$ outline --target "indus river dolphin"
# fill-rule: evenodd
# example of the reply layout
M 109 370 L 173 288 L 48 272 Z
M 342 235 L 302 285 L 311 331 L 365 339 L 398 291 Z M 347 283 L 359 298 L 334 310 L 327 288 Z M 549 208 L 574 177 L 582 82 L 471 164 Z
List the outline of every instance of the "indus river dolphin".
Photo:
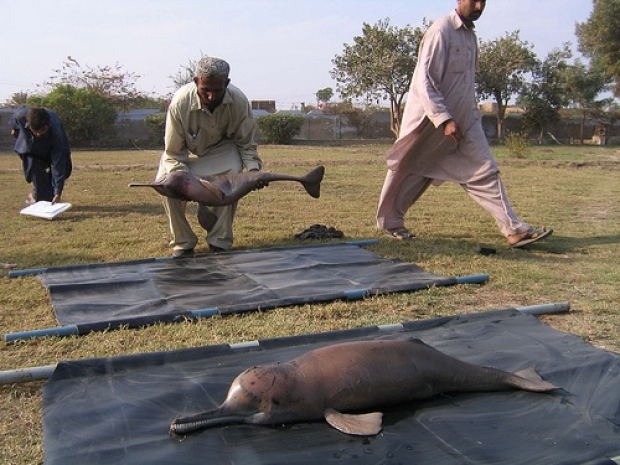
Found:
M 199 222 L 204 229 L 210 230 L 217 220 L 217 216 L 206 207 L 224 206 L 232 204 L 259 187 L 275 181 L 295 181 L 301 183 L 309 195 L 314 198 L 320 198 L 320 186 L 326 169 L 322 166 L 318 166 L 303 176 L 296 176 L 268 171 L 252 171 L 222 175 L 204 176 L 197 176 L 185 171 L 172 171 L 154 182 L 148 183 L 130 183 L 129 187 L 151 187 L 162 195 L 187 201 L 194 201 L 199 203 L 198 214 Z
M 430 398 L 441 393 L 456 392 L 497 391 L 517 389 L 536 392 L 550 391 L 558 388 L 543 380 L 532 367 L 513 374 L 508 372 L 464 362 L 442 353 L 417 339 L 387 341 L 365 341 L 342 343 L 316 349 L 286 362 L 253 367 L 244 371 L 232 382 L 225 400 L 219 407 L 202 413 L 177 418 L 171 423 L 170 433 L 181 435 L 205 428 L 234 424 L 247 424 L 264 425 L 317 420 L 323 418 L 333 427 L 347 434 L 358 435 L 376 435 L 382 430 L 382 413 L 376 412 L 359 415 L 346 414 L 340 412 L 358 412 L 386 405 Z

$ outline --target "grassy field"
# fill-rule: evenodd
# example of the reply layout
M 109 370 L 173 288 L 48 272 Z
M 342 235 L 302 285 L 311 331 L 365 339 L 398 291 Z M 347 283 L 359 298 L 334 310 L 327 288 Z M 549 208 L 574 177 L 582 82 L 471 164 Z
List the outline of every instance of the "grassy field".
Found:
M 379 243 L 369 248 L 379 255 L 416 263 L 428 271 L 450 277 L 486 273 L 492 277 L 487 284 L 444 287 L 417 292 L 375 297 L 362 301 L 303 306 L 175 324 L 161 324 L 134 330 L 127 329 L 76 337 L 39 339 L 9 344 L 0 341 L 0 370 L 50 365 L 59 361 L 156 351 L 399 322 L 510 307 L 569 301 L 571 313 L 540 317 L 554 328 L 575 334 L 603 349 L 620 352 L 620 317 L 618 312 L 620 271 L 620 149 L 582 146 L 533 148 L 526 158 L 512 159 L 503 147 L 495 150 L 513 206 L 530 224 L 551 226 L 556 231 L 550 239 L 527 250 L 511 250 L 490 217 L 468 198 L 459 186 L 445 184 L 429 190 L 408 216 L 408 226 L 419 235 L 415 242 L 401 243 L 380 234 L 375 228 L 374 214 L 385 171 L 383 156 L 388 145 L 340 147 L 272 146 L 260 147 L 267 169 L 300 175 L 319 163 L 327 167 L 321 198 L 315 201 L 291 183 L 276 183 L 241 200 L 235 225 L 235 250 L 301 244 L 293 236 L 316 222 L 342 230 L 348 240 L 379 238 Z M 18 215 L 29 188 L 20 171 L 19 159 L 12 153 L 0 151 L 0 211 L 2 215 L 0 262 L 15 263 L 23 269 L 169 256 L 167 224 L 159 196 L 150 189 L 128 189 L 128 182 L 152 180 L 160 152 L 158 151 L 74 152 L 75 172 L 66 187 L 63 200 L 74 204 L 74 208 L 52 222 Z M 41 381 L 0 386 L 0 464 L 30 465 L 43 462 Z M 48 295 L 36 276 L 10 278 L 0 271 L 0 328 L 6 333 L 56 326 Z M 480 243 L 497 248 L 496 255 L 484 256 L 475 252 Z M 199 230 L 191 206 L 189 216 L 195 228 Z M 206 252 L 206 244 L 202 239 L 196 252 Z

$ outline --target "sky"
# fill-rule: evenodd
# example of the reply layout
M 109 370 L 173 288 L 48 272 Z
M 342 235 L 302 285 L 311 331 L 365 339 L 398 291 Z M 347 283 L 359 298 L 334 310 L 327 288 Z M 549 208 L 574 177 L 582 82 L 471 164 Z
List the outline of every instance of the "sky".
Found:
M 97 68 L 108 65 L 120 65 L 122 70 L 138 76 L 136 86 L 138 90 L 158 96 L 165 96 L 174 90 L 172 76 L 202 55 L 216 56 L 229 61 L 231 82 L 243 90 L 250 100 L 275 100 L 278 110 L 297 108 L 303 103 L 316 104 L 315 92 L 328 86 L 336 91 L 336 83 L 330 76 L 334 57 L 343 53 L 345 44 L 352 44 L 355 36 L 361 35 L 363 23 L 374 24 L 387 18 L 391 25 L 401 28 L 422 26 L 423 20 L 435 20 L 452 10 L 457 4 L 456 0 L 113 0 L 99 1 L 77 0 L 0 0 L 2 19 L 0 31 L 0 105 L 17 92 L 35 93 L 71 55 L 83 67 Z M 577 53 L 576 23 L 587 21 L 593 8 L 591 0 L 488 0 L 484 13 L 475 25 L 479 38 L 485 41 L 496 39 L 519 29 L 521 39 L 531 43 L 534 51 L 542 60 L 553 49 L 569 41 Z

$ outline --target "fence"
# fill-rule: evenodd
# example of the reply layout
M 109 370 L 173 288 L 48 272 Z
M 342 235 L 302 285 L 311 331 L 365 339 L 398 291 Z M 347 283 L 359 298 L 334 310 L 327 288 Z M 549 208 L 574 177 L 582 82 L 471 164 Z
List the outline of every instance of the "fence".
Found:
M 390 116 L 386 110 L 372 113 L 330 114 L 307 114 L 300 132 L 294 139 L 294 143 L 353 143 L 357 141 L 379 140 L 383 141 L 394 139 L 390 127 Z M 119 115 L 115 124 L 115 139 L 97 142 L 96 147 L 101 148 L 111 147 L 158 146 L 153 143 L 144 119 L 151 111 L 144 111 L 130 117 Z M 584 125 L 584 138 L 586 142 L 602 145 L 620 143 L 620 121 L 604 124 L 598 120 L 587 119 Z M 581 120 L 574 118 L 565 118 L 550 127 L 543 137 L 543 143 L 576 143 L 580 142 Z M 11 150 L 13 146 L 13 139 L 10 135 L 8 123 L 12 110 L 0 110 L 0 150 Z M 484 114 L 482 120 L 484 132 L 491 143 L 498 143 L 496 117 L 492 114 Z M 521 131 L 521 117 L 517 114 L 509 114 L 503 124 L 505 132 Z M 538 134 L 532 133 L 527 136 L 533 141 L 538 139 Z M 260 143 L 260 131 L 256 137 Z

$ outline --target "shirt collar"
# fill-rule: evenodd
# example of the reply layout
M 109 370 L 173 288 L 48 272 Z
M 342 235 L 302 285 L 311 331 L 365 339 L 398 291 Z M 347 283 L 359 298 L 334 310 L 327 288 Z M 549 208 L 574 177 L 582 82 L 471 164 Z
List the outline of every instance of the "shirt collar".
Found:
M 456 10 L 452 11 L 450 15 L 451 21 L 455 30 L 462 28 L 473 31 L 475 29 L 475 25 L 472 21 L 472 23 L 471 27 L 468 27 L 459 15 Z
M 191 91 L 191 111 L 198 111 L 202 110 L 200 99 L 198 95 L 197 90 L 195 83 L 190 83 L 193 87 Z M 233 103 L 233 99 L 230 90 L 230 84 L 227 88 L 221 105 L 224 105 Z

